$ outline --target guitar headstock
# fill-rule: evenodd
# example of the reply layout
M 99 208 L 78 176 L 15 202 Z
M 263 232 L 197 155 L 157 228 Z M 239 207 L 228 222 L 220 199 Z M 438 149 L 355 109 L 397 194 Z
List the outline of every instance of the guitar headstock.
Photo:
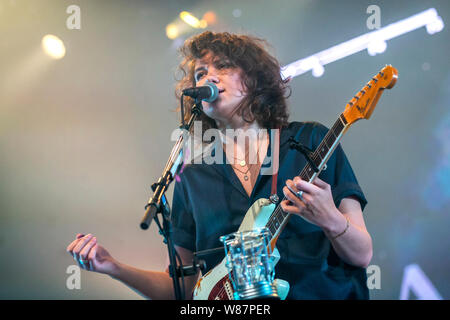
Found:
M 360 119 L 369 119 L 384 89 L 391 89 L 396 83 L 398 76 L 398 70 L 390 65 L 387 65 L 383 68 L 348 102 L 344 111 L 343 115 L 349 125 Z

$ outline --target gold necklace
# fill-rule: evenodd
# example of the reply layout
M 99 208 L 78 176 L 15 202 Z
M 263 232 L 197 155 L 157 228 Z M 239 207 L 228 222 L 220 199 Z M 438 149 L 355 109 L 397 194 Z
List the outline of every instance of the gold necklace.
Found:
M 238 160 L 239 160 L 239 164 L 241 167 L 245 167 L 247 164 L 247 163 L 246 159 L 248 158 L 250 150 L 250 145 L 249 147 L 245 154 L 244 159 L 239 158 L 234 156 L 234 154 L 232 155 L 233 159 Z M 258 165 L 259 162 L 259 142 L 258 144 L 256 159 Z
M 238 160 L 239 160 L 239 164 L 241 167 L 245 167 L 247 164 L 246 159 L 249 154 L 250 148 L 249 148 L 244 157 L 244 159 L 240 159 L 240 158 L 234 156 L 234 152 L 232 156 L 234 160 Z M 235 163 L 234 161 L 232 162 Z M 225 149 L 226 151 L 226 148 Z
M 259 149 L 258 147 L 257 154 L 257 163 L 255 164 L 248 164 L 247 169 L 245 172 L 240 170 L 239 168 L 231 164 L 230 164 L 234 169 L 243 174 L 244 174 L 244 180 L 247 181 L 249 180 L 249 177 L 247 173 L 248 173 L 253 166 L 255 166 L 259 167 L 258 158 L 259 160 Z M 247 166 L 244 160 L 244 165 L 242 165 L 242 162 L 240 163 L 241 167 Z
M 234 154 L 233 157 L 234 159 L 239 160 L 239 165 L 242 167 L 246 166 L 247 164 L 246 160 L 249 154 L 249 150 L 248 150 L 245 155 L 244 158 L 245 159 L 241 159 L 237 157 L 234 157 Z
M 257 162 L 256 164 L 247 164 L 246 159 L 248 155 L 250 150 L 250 145 L 248 150 L 249 151 L 247 151 L 244 159 L 240 159 L 236 157 L 233 156 L 234 159 L 240 160 L 239 165 L 242 167 L 246 167 L 244 166 L 248 165 L 246 171 L 242 171 L 237 167 L 231 164 L 230 164 L 232 167 L 233 168 L 242 174 L 244 174 L 244 180 L 248 182 L 249 178 L 247 174 L 253 166 L 255 166 L 259 167 L 259 152 L 260 148 L 259 146 L 259 142 L 258 140 L 258 145 L 256 158 Z

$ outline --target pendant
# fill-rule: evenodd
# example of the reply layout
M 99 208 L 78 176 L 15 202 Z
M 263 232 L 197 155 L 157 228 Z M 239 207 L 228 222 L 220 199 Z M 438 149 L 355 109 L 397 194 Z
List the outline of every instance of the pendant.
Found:
M 247 161 L 243 160 L 241 161 L 240 162 L 240 166 L 242 167 L 246 166 L 246 162 Z
M 247 175 L 244 175 L 244 180 L 247 181 L 249 180 L 247 179 L 249 179 Z

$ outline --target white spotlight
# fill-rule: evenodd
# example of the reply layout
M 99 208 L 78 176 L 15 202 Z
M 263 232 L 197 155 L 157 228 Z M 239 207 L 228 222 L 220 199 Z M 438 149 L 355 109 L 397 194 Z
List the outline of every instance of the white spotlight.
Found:
M 319 65 L 314 66 L 312 70 L 312 75 L 315 77 L 321 77 L 324 73 L 324 67 L 322 65 L 318 64 Z
M 64 57 L 66 52 L 66 50 L 63 41 L 57 37 L 53 35 L 47 35 L 43 37 L 42 42 L 42 47 L 45 53 L 54 59 L 60 59 Z
M 427 32 L 430 34 L 433 34 L 439 32 L 444 28 L 444 24 L 442 18 L 438 16 L 434 21 L 426 25 Z
M 374 56 L 377 54 L 383 53 L 386 49 L 387 48 L 387 44 L 386 41 L 380 40 L 376 40 L 368 43 L 367 48 L 369 55 Z

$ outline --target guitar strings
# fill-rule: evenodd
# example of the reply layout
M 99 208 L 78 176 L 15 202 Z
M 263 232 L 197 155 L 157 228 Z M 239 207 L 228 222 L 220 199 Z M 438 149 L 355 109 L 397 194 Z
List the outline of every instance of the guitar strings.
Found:
M 324 137 L 319 145 L 313 153 L 312 158 L 316 164 L 321 157 L 317 151 L 322 149 L 325 145 L 329 151 L 329 147 L 326 145 L 326 141 L 330 134 L 337 138 L 340 134 L 343 128 L 342 123 L 340 117 L 339 117 L 332 127 L 327 133 Z M 278 205 L 269 218 L 268 222 L 266 226 L 267 226 L 272 236 L 276 233 L 276 230 L 272 233 L 272 229 L 278 229 L 275 224 L 278 223 L 281 227 L 286 219 L 290 214 L 283 211 L 280 205 Z M 311 164 L 307 163 L 299 175 L 303 180 L 308 180 L 309 177 L 307 173 L 311 169 Z M 280 216 L 280 212 L 282 216 L 282 221 L 280 222 L 278 218 Z M 287 200 L 287 198 L 283 197 L 282 201 Z M 339 130 L 339 133 L 335 132 Z

